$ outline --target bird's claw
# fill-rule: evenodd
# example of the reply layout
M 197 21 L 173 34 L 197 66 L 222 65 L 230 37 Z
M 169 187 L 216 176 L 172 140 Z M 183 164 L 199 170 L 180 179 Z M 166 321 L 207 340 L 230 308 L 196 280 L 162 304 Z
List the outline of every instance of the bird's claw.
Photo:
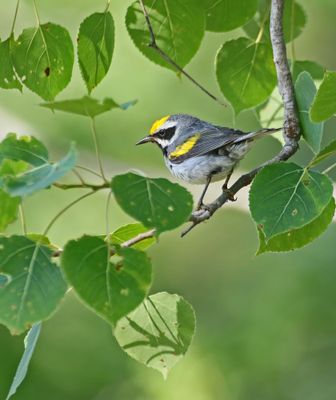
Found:
M 228 197 L 228 201 L 229 200 L 233 202 L 237 201 L 237 198 L 233 195 L 235 194 L 231 192 L 230 189 L 229 189 L 225 186 L 223 186 L 222 189 L 223 193 L 226 193 Z

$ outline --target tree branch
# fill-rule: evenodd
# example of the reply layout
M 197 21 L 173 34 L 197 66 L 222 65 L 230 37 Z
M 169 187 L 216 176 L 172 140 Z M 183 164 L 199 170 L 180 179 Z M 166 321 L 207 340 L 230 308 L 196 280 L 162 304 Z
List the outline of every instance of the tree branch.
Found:
M 211 98 L 215 101 L 221 105 L 226 107 L 226 104 L 224 103 L 211 93 L 203 86 L 198 82 L 189 74 L 181 67 L 166 53 L 158 46 L 153 28 L 150 19 L 149 15 L 145 6 L 143 0 L 139 0 L 140 5 L 145 18 L 150 35 L 150 43 L 147 45 L 152 48 L 169 64 L 174 67 L 174 68 L 188 79 L 202 91 Z
M 279 92 L 282 98 L 284 109 L 284 137 L 285 143 L 279 154 L 248 173 L 241 176 L 229 189 L 225 191 L 216 199 L 202 209 L 194 212 L 190 217 L 191 225 L 187 230 L 182 233 L 183 236 L 200 223 L 208 219 L 242 188 L 250 184 L 257 174 L 264 166 L 289 159 L 298 149 L 298 142 L 300 138 L 300 128 L 296 105 L 294 87 L 287 59 L 286 48 L 283 32 L 282 20 L 284 4 L 284 0 L 272 0 L 271 4 L 270 25 L 270 34 L 273 51 L 273 56 L 277 74 Z

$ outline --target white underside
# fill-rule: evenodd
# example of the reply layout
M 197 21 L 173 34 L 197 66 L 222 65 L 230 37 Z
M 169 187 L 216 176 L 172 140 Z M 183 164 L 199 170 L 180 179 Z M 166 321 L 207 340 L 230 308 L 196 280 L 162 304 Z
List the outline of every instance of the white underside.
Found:
M 191 158 L 186 160 L 180 164 L 172 164 L 169 160 L 165 159 L 168 168 L 174 176 L 187 182 L 195 184 L 205 184 L 210 174 L 212 176 L 212 182 L 216 181 L 223 180 L 230 172 L 237 162 L 226 156 L 211 156 L 208 155 Z M 220 171 L 214 175 L 213 171 Z
M 251 143 L 246 141 L 240 144 L 227 148 L 229 150 L 230 156 L 224 155 L 218 155 L 208 154 L 188 159 L 179 164 L 170 163 L 169 159 L 165 158 L 165 162 L 168 168 L 174 176 L 187 182 L 195 184 L 203 184 L 207 183 L 208 177 L 212 175 L 212 182 L 223 180 L 232 170 L 245 155 L 248 151 L 250 149 Z

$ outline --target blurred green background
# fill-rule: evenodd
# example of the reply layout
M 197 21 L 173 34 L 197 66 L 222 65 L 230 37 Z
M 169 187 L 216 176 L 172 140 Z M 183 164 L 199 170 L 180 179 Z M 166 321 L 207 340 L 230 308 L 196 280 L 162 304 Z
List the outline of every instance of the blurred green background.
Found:
M 200 226 L 182 240 L 178 230 L 162 235 L 159 244 L 150 250 L 154 267 L 153 292 L 164 290 L 182 295 L 193 304 L 197 315 L 197 332 L 189 352 L 173 371 L 165 383 L 158 372 L 136 363 L 119 349 L 107 324 L 85 308 L 74 295 L 68 295 L 55 315 L 43 324 L 41 336 L 26 379 L 13 399 L 20 400 L 172 400 L 179 399 L 208 400 L 212 399 L 235 400 L 330 400 L 336 398 L 336 316 L 335 311 L 336 253 L 335 249 L 336 225 L 332 225 L 322 237 L 303 249 L 288 254 L 268 254 L 256 257 L 257 239 L 256 229 L 247 211 L 247 189 L 239 194 L 239 200 L 221 211 L 209 222 Z M 99 117 L 97 122 L 106 170 L 112 175 L 129 170 L 141 170 L 151 176 L 168 176 L 159 151 L 151 146 L 136 148 L 133 143 L 146 134 L 153 120 L 164 115 L 178 112 L 189 113 L 216 123 L 248 130 L 258 128 L 253 112 L 244 112 L 235 121 L 230 107 L 224 108 L 212 101 L 189 82 L 146 60 L 132 44 L 124 25 L 125 12 L 131 1 L 111 0 L 111 9 L 116 25 L 116 45 L 111 69 L 108 76 L 92 95 L 98 98 L 109 96 L 120 102 L 137 99 L 139 104 L 127 111 L 116 110 Z M 40 99 L 25 89 L 22 96 L 16 91 L 0 90 L 0 138 L 10 131 L 37 136 L 47 145 L 55 159 L 66 152 L 70 141 L 76 141 L 81 155 L 81 164 L 95 168 L 89 125 L 87 119 L 64 113 L 53 113 L 39 107 Z M 336 70 L 336 4 L 334 0 L 300 0 L 307 13 L 307 27 L 295 43 L 297 58 L 318 61 L 328 69 Z M 96 234 L 105 232 L 105 193 L 99 193 L 70 210 L 52 229 L 49 238 L 60 246 L 84 233 Z M 39 0 L 39 6 L 42 22 L 51 21 L 69 28 L 74 40 L 80 22 L 90 13 L 104 9 L 105 1 L 75 0 Z M 29 232 L 41 232 L 55 213 L 83 192 L 65 192 L 52 188 L 26 200 L 25 207 Z M 214 59 L 217 49 L 226 39 L 243 34 L 238 30 L 228 34 L 207 34 L 198 53 L 186 69 L 214 93 L 220 96 L 214 75 Z M 23 350 L 23 336 L 12 338 L 6 328 L 0 326 L 0 399 L 4 399 Z M 258 143 L 240 167 L 239 173 L 272 156 L 281 147 L 275 138 L 266 138 Z M 0 1 L 0 37 L 5 39 L 10 29 L 15 1 Z M 16 32 L 35 24 L 31 0 L 22 1 Z M 76 65 L 72 82 L 58 99 L 82 96 L 86 92 Z M 110 217 L 111 230 L 131 220 L 112 202 Z M 325 125 L 325 143 L 335 136 L 336 123 L 333 119 Z M 311 157 L 310 151 L 302 144 L 300 153 L 295 157 L 298 163 Z M 8 232 L 20 232 L 20 225 L 14 224 Z M 219 189 L 216 185 L 209 193 L 209 198 L 215 196 Z M 197 196 L 200 187 L 188 187 Z

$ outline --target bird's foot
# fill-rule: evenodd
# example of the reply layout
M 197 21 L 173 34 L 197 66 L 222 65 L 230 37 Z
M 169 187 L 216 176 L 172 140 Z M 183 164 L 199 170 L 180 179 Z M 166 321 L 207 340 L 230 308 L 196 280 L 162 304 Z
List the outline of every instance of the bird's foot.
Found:
M 223 193 L 226 193 L 228 197 L 228 201 L 229 200 L 233 202 L 237 201 L 237 199 L 227 186 L 228 185 L 223 185 L 222 188 Z

